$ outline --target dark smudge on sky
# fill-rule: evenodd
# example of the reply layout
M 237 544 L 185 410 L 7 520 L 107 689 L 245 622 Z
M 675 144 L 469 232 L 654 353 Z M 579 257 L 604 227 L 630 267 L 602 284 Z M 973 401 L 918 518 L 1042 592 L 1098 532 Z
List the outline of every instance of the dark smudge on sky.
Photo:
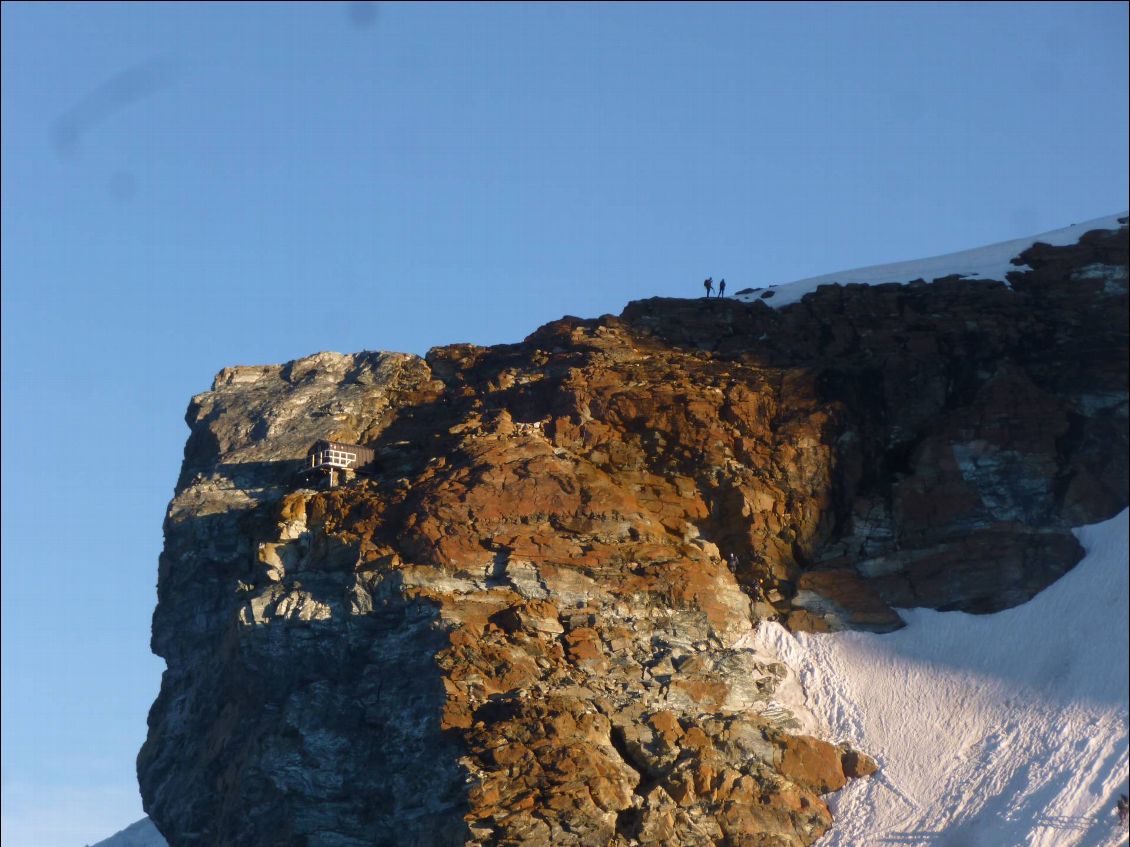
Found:
M 152 60 L 123 70 L 89 93 L 58 118 L 51 127 L 51 136 L 59 155 L 73 154 L 78 148 L 82 135 L 93 127 L 125 108 L 167 87 L 172 79 L 172 72 L 164 61 Z
M 370 26 L 375 22 L 378 12 L 376 2 L 364 2 L 361 0 L 355 0 L 346 4 L 349 20 L 354 26 L 363 27 Z

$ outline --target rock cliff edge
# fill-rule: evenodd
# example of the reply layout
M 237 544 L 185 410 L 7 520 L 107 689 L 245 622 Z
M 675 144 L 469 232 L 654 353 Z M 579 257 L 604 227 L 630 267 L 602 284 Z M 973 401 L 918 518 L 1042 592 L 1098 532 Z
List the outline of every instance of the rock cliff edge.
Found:
M 650 299 L 631 303 L 619 317 L 559 319 L 514 345 L 441 347 L 422 357 L 392 353 L 320 354 L 283 365 L 227 368 L 190 404 L 184 465 L 166 518 L 152 649 L 168 663 L 137 766 L 146 809 L 172 846 L 273 844 L 312 847 L 492 845 L 797 847 L 812 844 L 832 823 L 822 796 L 875 769 L 867 755 L 806 735 L 786 669 L 744 645 L 759 619 L 811 631 L 899 628 L 897 608 L 919 606 L 984 613 L 1023 603 L 1072 567 L 1082 552 L 1068 528 L 1108 518 L 1127 505 L 1127 229 L 1090 231 L 1076 245 L 1030 247 L 1006 282 L 952 278 L 906 284 L 829 286 L 777 311 L 760 301 Z M 308 446 L 322 438 L 369 445 L 377 452 L 376 473 L 329 490 L 297 477 Z

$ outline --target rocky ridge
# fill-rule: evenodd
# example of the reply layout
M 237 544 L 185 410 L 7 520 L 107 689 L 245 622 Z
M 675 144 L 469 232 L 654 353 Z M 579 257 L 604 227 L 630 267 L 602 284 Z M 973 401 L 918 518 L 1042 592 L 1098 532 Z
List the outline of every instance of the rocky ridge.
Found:
M 166 521 L 152 647 L 169 663 L 137 766 L 147 810 L 172 845 L 800 845 L 812 844 L 832 821 L 821 796 L 874 769 L 866 755 L 796 733 L 785 668 L 748 649 L 745 638 L 759 620 L 776 619 L 795 629 L 898 628 L 897 606 L 988 612 L 1025 601 L 1072 566 L 1081 553 L 1068 527 L 1109 517 L 1127 504 L 1127 230 L 1090 232 L 1074 246 L 1032 246 L 1006 284 L 953 278 L 899 285 L 826 287 L 777 312 L 762 303 L 655 299 L 631 303 L 619 317 L 551 322 L 517 345 L 437 347 L 424 358 L 397 354 L 321 354 L 284 365 L 227 369 L 190 405 L 184 465 Z M 324 437 L 374 446 L 379 472 L 330 491 L 308 487 L 295 477 L 307 446 Z

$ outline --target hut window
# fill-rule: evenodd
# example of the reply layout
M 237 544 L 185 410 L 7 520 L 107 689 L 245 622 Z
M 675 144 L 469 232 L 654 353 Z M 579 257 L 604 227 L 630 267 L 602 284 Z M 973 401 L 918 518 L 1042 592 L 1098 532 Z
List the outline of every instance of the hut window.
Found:
M 357 457 L 356 453 L 330 448 L 328 448 L 311 455 L 310 466 L 314 468 L 328 465 L 333 467 L 348 468 L 352 466 L 356 463 Z

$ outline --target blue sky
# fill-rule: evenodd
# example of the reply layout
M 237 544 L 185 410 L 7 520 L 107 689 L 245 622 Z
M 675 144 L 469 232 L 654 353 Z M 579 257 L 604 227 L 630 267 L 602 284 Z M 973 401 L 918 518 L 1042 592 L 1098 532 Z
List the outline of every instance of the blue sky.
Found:
M 726 277 L 731 291 L 865 265 L 938 254 L 1038 232 L 1127 209 L 1127 4 L 763 4 L 31 4 L 2 6 L 3 638 L 2 836 L 5 846 L 68 847 L 98 840 L 142 815 L 132 768 L 163 663 L 147 652 L 163 514 L 180 464 L 186 403 L 225 365 L 284 361 L 321 350 L 387 349 L 421 353 L 437 343 L 509 343 L 562 314 L 597 316 L 649 295 L 698 296 L 704 276 Z M 319 291 L 339 294 L 343 307 L 332 314 L 306 306 Z

